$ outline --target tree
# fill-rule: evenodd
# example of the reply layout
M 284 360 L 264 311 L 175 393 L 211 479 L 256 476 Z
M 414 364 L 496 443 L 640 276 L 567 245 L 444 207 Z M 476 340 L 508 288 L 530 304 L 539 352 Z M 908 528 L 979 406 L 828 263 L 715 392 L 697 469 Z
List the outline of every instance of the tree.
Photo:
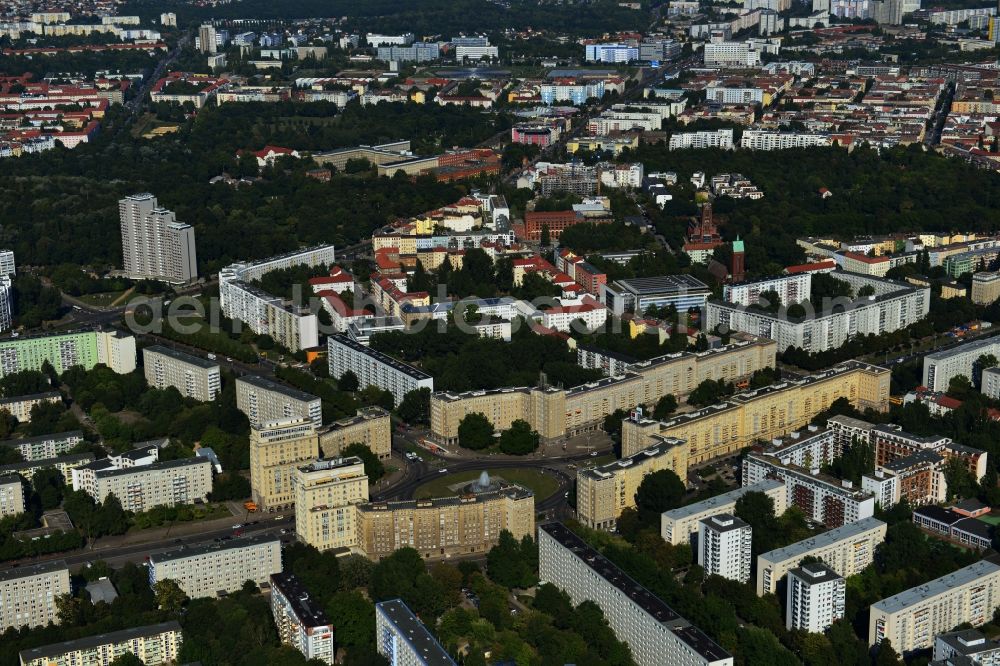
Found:
M 665 511 L 680 506 L 686 492 L 685 486 L 677 474 L 670 470 L 660 470 L 645 476 L 636 491 L 635 496 L 636 505 L 641 515 L 658 517 Z
M 61 472 L 54 468 L 46 468 L 36 471 L 32 478 L 31 483 L 34 492 L 38 495 L 42 511 L 58 508 L 62 501 L 65 482 Z
M 459 444 L 464 448 L 475 450 L 481 450 L 487 448 L 493 444 L 494 436 L 494 426 L 483 413 L 473 412 L 463 417 L 459 424 L 458 429 Z
M 364 464 L 364 469 L 370 483 L 374 483 L 385 475 L 384 465 L 365 443 L 356 442 L 350 444 L 343 448 L 340 455 L 343 457 L 356 456 L 360 458 Z
M 423 387 L 406 393 L 396 410 L 396 414 L 405 422 L 411 424 L 424 424 L 429 423 L 430 415 L 430 389 Z
M 875 289 L 873 285 L 866 284 L 858 289 L 857 296 L 860 298 L 867 298 L 875 295 Z
M 550 230 L 547 224 L 543 224 L 540 234 L 540 245 L 543 247 L 549 247 L 551 244 L 551 235 Z
M 975 477 L 969 470 L 961 459 L 953 457 L 948 459 L 945 463 L 943 471 L 947 487 L 947 499 L 976 497 L 979 493 L 979 485 Z
M 343 591 L 335 594 L 326 607 L 327 614 L 331 622 L 337 629 L 337 642 L 351 651 L 358 650 L 374 645 L 375 635 L 375 612 L 373 604 L 357 591 Z
M 874 666 L 897 666 L 903 663 L 898 653 L 894 648 L 887 637 L 879 643 L 876 656 L 874 662 Z
M 166 611 L 171 614 L 179 614 L 184 605 L 190 600 L 174 579 L 167 578 L 158 581 L 154 584 L 153 589 L 157 605 L 161 609 Z
M 672 394 L 668 394 L 659 399 L 655 407 L 653 413 L 654 418 L 658 420 L 665 420 L 676 411 L 678 404 L 676 399 Z
M 338 390 L 346 392 L 354 392 L 359 389 L 360 383 L 356 374 L 348 370 L 339 378 L 337 383 L 338 387 Z
M 749 524 L 753 529 L 752 553 L 754 557 L 761 552 L 766 552 L 773 549 L 774 545 L 780 537 L 779 533 L 780 529 L 779 523 L 775 515 L 773 499 L 761 492 L 754 491 L 742 495 L 735 504 L 734 514 Z
M 527 535 L 519 543 L 508 530 L 501 530 L 497 545 L 490 550 L 487 556 L 487 573 L 492 580 L 508 589 L 529 587 L 537 583 L 538 549 L 537 545 L 531 537 Z
M 622 430 L 622 423 L 626 416 L 625 410 L 621 409 L 616 409 L 615 411 L 605 417 L 601 428 L 610 435 L 620 435 Z
M 109 666 L 144 666 L 144 662 L 131 652 L 125 652 L 112 660 Z
M 951 378 L 947 391 L 947 395 L 957 399 L 962 400 L 966 398 L 973 393 L 974 389 L 972 383 L 968 377 L 960 374 Z
M 511 455 L 524 455 L 537 450 L 540 441 L 539 434 L 531 428 L 530 424 L 523 420 L 517 419 L 512 423 L 510 428 L 502 432 L 499 439 L 500 450 L 504 453 Z

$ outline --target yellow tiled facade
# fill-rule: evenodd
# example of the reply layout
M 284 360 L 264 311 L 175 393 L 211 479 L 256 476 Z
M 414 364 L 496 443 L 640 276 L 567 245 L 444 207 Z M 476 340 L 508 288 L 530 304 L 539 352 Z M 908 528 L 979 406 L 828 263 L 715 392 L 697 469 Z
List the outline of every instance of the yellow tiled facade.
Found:
M 388 459 L 391 454 L 391 421 L 389 413 L 380 407 L 372 407 L 359 411 L 355 417 L 338 421 L 324 428 L 319 435 L 319 446 L 325 458 L 339 457 L 343 449 L 350 444 L 357 443 L 365 444 L 380 459 Z
M 293 481 L 296 506 L 296 533 L 302 541 L 322 551 L 337 548 L 354 548 L 358 542 L 357 521 L 357 506 L 369 500 L 368 481 L 362 461 L 356 457 L 317 461 L 295 467 Z
M 311 421 L 304 419 L 289 419 L 266 424 L 258 428 L 251 428 L 250 439 L 250 463 L 252 496 L 261 511 L 279 511 L 293 506 L 295 498 L 292 486 L 292 479 L 296 466 L 319 458 L 319 436 Z

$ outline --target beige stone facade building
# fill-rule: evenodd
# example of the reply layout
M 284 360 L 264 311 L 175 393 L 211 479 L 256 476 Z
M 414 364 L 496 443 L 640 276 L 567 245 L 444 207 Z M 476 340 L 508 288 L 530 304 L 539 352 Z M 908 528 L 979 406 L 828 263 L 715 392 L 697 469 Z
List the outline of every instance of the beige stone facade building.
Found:
M 660 470 L 674 471 L 682 481 L 687 478 L 687 444 L 682 440 L 655 437 L 656 442 L 652 447 L 639 451 L 632 455 L 599 467 L 577 471 L 577 509 L 579 521 L 590 528 L 608 530 L 614 529 L 617 519 L 625 508 L 635 508 L 635 493 L 645 476 Z
M 359 411 L 356 416 L 338 421 L 324 428 L 319 434 L 319 445 L 325 458 L 334 458 L 340 456 L 342 450 L 347 446 L 354 443 L 363 443 L 380 459 L 385 460 L 391 456 L 391 439 L 392 427 L 389 412 L 379 407 L 369 407 Z
M 745 382 L 755 372 L 775 365 L 776 344 L 771 340 L 754 339 L 703 352 L 670 354 L 631 365 L 623 376 L 607 378 L 567 390 L 551 388 L 515 388 L 459 393 L 436 393 L 431 396 L 431 433 L 433 438 L 445 445 L 457 443 L 458 424 L 468 413 L 480 412 L 489 418 L 497 430 L 508 429 L 514 420 L 526 420 L 547 442 L 598 429 L 606 416 L 618 409 L 629 410 L 639 405 L 654 405 L 665 395 L 686 396 L 706 379 L 721 380 L 738 384 Z
M 296 512 L 295 530 L 300 540 L 321 550 L 354 548 L 359 540 L 358 531 L 357 505 L 369 501 L 368 480 L 361 458 L 356 457 L 317 461 L 295 467 L 293 481 Z
M 264 424 L 258 427 L 251 427 L 250 438 L 250 463 L 252 496 L 260 511 L 271 512 L 287 509 L 294 505 L 295 493 L 292 483 L 296 468 L 305 462 L 316 460 L 319 456 L 319 436 L 312 421 L 304 418 L 291 418 Z
M 359 549 L 369 558 L 377 561 L 403 547 L 412 547 L 427 559 L 488 552 L 497 543 L 501 530 L 509 530 L 518 541 L 527 534 L 534 537 L 535 527 L 534 495 L 530 492 L 515 485 L 500 490 L 449 498 L 364 504 L 357 507 L 358 515 Z

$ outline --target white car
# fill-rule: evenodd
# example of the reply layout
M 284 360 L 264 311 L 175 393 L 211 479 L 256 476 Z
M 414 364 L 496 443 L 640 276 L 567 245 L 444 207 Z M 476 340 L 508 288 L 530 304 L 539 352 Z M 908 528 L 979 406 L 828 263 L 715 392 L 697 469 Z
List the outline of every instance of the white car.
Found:
M 438 473 L 444 474 L 448 472 L 447 468 L 443 468 L 437 471 L 440 472 Z

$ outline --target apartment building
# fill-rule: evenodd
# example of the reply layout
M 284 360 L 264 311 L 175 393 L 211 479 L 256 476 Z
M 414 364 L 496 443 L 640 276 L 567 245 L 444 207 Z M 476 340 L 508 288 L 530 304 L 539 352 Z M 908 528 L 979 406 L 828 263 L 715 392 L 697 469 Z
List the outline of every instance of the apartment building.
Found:
M 711 131 L 675 132 L 669 137 L 668 150 L 693 149 L 706 149 L 711 148 L 730 149 L 734 148 L 732 129 L 722 129 Z
M 212 464 L 208 458 L 196 457 L 165 461 L 152 460 L 141 464 L 134 464 L 125 457 L 101 459 L 75 468 L 71 472 L 74 490 L 84 490 L 97 502 L 102 502 L 110 495 L 115 495 L 126 511 L 141 512 L 160 506 L 188 505 L 200 501 L 206 501 L 212 489 Z M 126 463 L 117 462 L 124 459 Z
M 952 573 L 877 602 L 870 609 L 868 645 L 876 645 L 888 638 L 894 649 L 904 655 L 920 650 L 933 648 L 935 635 L 948 631 L 961 624 L 968 623 L 978 626 L 990 621 L 996 607 L 1000 605 L 1000 566 L 989 560 L 982 560 Z
M 0 410 L 6 411 L 14 417 L 21 423 L 29 423 L 31 420 L 31 411 L 36 405 L 62 403 L 62 395 L 57 391 L 36 394 L 19 396 L 0 399 Z
M 921 452 L 933 452 L 945 459 L 957 459 L 978 482 L 986 474 L 988 452 L 954 443 L 950 438 L 939 436 L 918 436 L 902 431 L 901 427 L 893 424 L 880 424 L 871 427 L 870 441 L 874 444 L 876 469 L 885 467 Z
M 229 541 L 203 546 L 183 547 L 170 551 L 150 555 L 148 562 L 149 582 L 152 587 L 159 580 L 174 579 L 189 598 L 215 597 L 220 593 L 232 593 L 241 589 L 245 582 L 249 580 L 260 586 L 268 582 L 271 575 L 282 571 L 280 539 L 263 535 L 237 538 Z
M 500 531 L 507 530 L 519 541 L 523 536 L 535 534 L 535 512 L 534 495 L 529 491 L 514 485 L 497 490 L 454 497 L 361 504 L 357 506 L 359 539 L 358 549 L 370 559 L 377 561 L 404 547 L 414 548 L 425 558 L 443 558 L 475 553 L 485 554 L 498 543 Z
M 746 584 L 750 578 L 752 561 L 751 554 L 752 532 L 751 526 L 739 518 L 729 513 L 721 513 L 699 521 L 697 549 L 697 563 L 704 568 L 706 576 L 716 575 Z
M 11 250 L 0 250 L 0 274 L 10 276 L 16 275 L 16 265 L 14 252 Z
M 328 458 L 338 457 L 344 448 L 354 443 L 365 444 L 380 460 L 388 460 L 391 455 L 392 424 L 389 412 L 380 407 L 374 406 L 360 409 L 355 416 L 343 419 L 324 427 L 319 433 L 319 444 L 323 457 Z
M 0 629 L 44 626 L 50 623 L 59 624 L 58 612 L 55 601 L 58 596 L 71 593 L 69 571 L 65 561 L 54 561 L 9 569 L 0 573 Z
M 971 298 L 974 303 L 978 305 L 991 305 L 1000 298 L 1000 273 L 994 272 L 975 272 L 972 278 L 972 287 Z
M 159 206 L 155 197 L 147 192 L 129 196 L 119 201 L 123 259 L 125 273 L 131 279 L 145 279 L 158 280 L 174 284 L 188 283 L 198 278 L 194 229 L 190 225 L 178 222 L 173 212 Z
M 176 620 L 164 623 L 132 628 L 34 648 L 19 652 L 20 666 L 104 666 L 127 654 L 132 654 L 147 666 L 176 663 L 182 640 L 182 628 Z
M 885 540 L 887 525 L 878 519 L 868 517 L 775 550 L 757 556 L 757 570 L 756 591 L 758 596 L 776 593 L 780 580 L 806 557 L 818 558 L 835 573 L 845 578 L 858 574 L 874 561 L 875 548 Z
M 16 451 L 24 461 L 37 461 L 60 456 L 68 452 L 83 441 L 83 431 L 70 431 L 25 438 L 0 441 L 0 447 Z
M 295 494 L 293 483 L 296 468 L 304 462 L 319 458 L 319 437 L 314 423 L 307 419 L 294 417 L 289 419 L 278 420 L 251 427 L 250 438 L 250 464 L 252 497 L 261 512 L 283 511 L 294 506 Z
M 972 381 L 976 370 L 976 364 L 980 356 L 987 355 L 993 355 L 1000 358 L 1000 337 L 991 337 L 961 343 L 954 347 L 929 354 L 924 357 L 922 384 L 932 391 L 943 392 L 948 390 L 950 382 L 955 376 L 963 375 Z
M 740 147 L 744 149 L 769 151 L 818 146 L 831 146 L 831 138 L 829 134 L 814 133 L 784 132 L 746 129 L 741 138 Z
M 361 387 L 374 386 L 392 393 L 395 403 L 400 404 L 407 392 L 426 387 L 433 392 L 433 378 L 428 374 L 416 368 L 370 348 L 342 334 L 328 337 L 328 357 L 330 377 L 340 377 L 349 370 L 357 376 Z
M 831 529 L 873 516 L 875 507 L 874 497 L 871 493 L 853 487 L 851 482 L 806 470 L 794 465 L 785 465 L 773 458 L 751 453 L 743 461 L 743 485 L 749 485 L 768 478 L 782 479 L 786 484 L 789 502 L 804 512 L 807 518 L 822 523 Z
M 220 367 L 217 363 L 189 354 L 158 345 L 143 348 L 144 373 L 147 383 L 152 387 L 164 389 L 171 385 L 180 392 L 182 396 L 205 402 L 213 400 L 221 391 L 221 382 Z
M 423 623 L 418 619 L 401 599 L 394 599 L 375 604 L 376 640 L 377 651 L 386 659 L 391 666 L 456 666 L 455 662 Z
M 457 443 L 457 429 L 462 418 L 469 413 L 478 412 L 489 418 L 497 430 L 507 429 L 515 419 L 526 420 L 547 442 L 597 430 L 606 416 L 618 409 L 631 410 L 641 404 L 654 404 L 667 393 L 683 398 L 707 378 L 736 383 L 747 380 L 757 370 L 774 366 L 775 348 L 772 342 L 754 339 L 703 352 L 670 354 L 633 364 L 625 375 L 603 379 L 567 390 L 550 387 L 525 387 L 457 393 L 442 392 L 431 395 L 431 433 L 433 438 L 445 445 Z M 623 452 L 626 456 L 635 453 L 636 449 Z
M 137 369 L 135 338 L 118 331 L 96 331 L 72 332 L 46 336 L 12 338 L 0 342 L 0 376 L 27 370 L 39 370 L 47 360 L 59 374 L 74 366 L 81 366 L 86 370 L 90 370 L 100 362 L 119 374 L 127 374 Z
M 746 307 L 758 303 L 763 295 L 772 293 L 777 294 L 780 304 L 786 305 L 808 299 L 811 291 L 812 275 L 808 273 L 793 274 L 726 285 L 723 288 L 723 300 L 728 303 L 732 303 Z
M 333 245 L 321 245 L 280 255 L 256 262 L 238 262 L 224 268 L 219 273 L 220 302 L 224 314 L 229 318 L 246 323 L 258 335 L 268 334 L 279 344 L 293 351 L 317 347 L 319 343 L 317 317 L 310 309 L 288 304 L 281 298 L 254 287 L 251 283 L 270 272 L 299 266 L 332 266 L 335 262 L 335 250 Z
M 538 534 L 540 580 L 553 584 L 567 592 L 574 604 L 591 601 L 600 607 L 617 637 L 629 645 L 634 660 L 640 666 L 660 666 L 667 664 L 682 666 L 732 666 L 733 657 L 648 590 L 644 588 L 561 523 L 549 523 L 539 527 Z
M 624 509 L 635 507 L 635 493 L 646 475 L 662 470 L 674 471 L 680 479 L 687 479 L 687 444 L 681 440 L 661 438 L 656 444 L 631 455 L 595 468 L 583 469 L 577 472 L 577 511 L 580 522 L 593 529 L 613 530 L 619 517 Z
M 652 277 L 623 279 L 617 280 L 610 284 L 603 284 L 600 288 L 600 298 L 607 308 L 617 315 L 631 312 L 640 315 L 652 306 L 660 308 L 674 306 L 678 312 L 685 312 L 693 308 L 702 309 L 712 291 L 706 284 L 689 275 L 669 275 Z
M 7 516 L 19 514 L 25 512 L 25 502 L 23 486 L 21 479 L 17 474 L 11 473 L 0 473 L 0 518 Z
M 360 541 L 360 530 L 356 507 L 369 500 L 368 481 L 361 458 L 349 457 L 315 461 L 294 467 L 292 481 L 296 511 L 296 532 L 300 540 L 320 550 L 356 548 Z
M 1000 643 L 996 640 L 990 640 L 980 631 L 974 628 L 941 634 L 935 638 L 933 656 L 933 664 L 946 664 L 950 663 L 980 666 L 996 666 L 1000 661 Z
M 287 572 L 270 575 L 270 600 L 272 613 L 281 643 L 290 645 L 301 653 L 307 660 L 316 659 L 328 664 L 333 664 L 335 660 L 334 628 L 323 608 L 310 598 L 308 591 L 295 574 Z
M 258 427 L 272 422 L 295 418 L 309 419 L 318 429 L 322 424 L 321 398 L 255 375 L 246 375 L 236 379 L 237 408 L 247 416 L 252 427 Z
M 745 486 L 695 503 L 664 512 L 661 516 L 661 536 L 668 544 L 675 545 L 690 543 L 699 530 L 700 521 L 715 515 L 734 512 L 737 499 L 750 492 L 761 492 L 773 500 L 775 508 L 775 512 L 778 516 L 787 509 L 787 491 L 785 485 L 778 480 L 768 479 L 758 483 Z
M 10 277 L 6 275 L 0 275 L 0 331 L 4 331 L 12 328 L 13 324 L 12 308 L 14 299 L 14 293 L 12 281 Z
M 723 301 L 708 301 L 705 313 L 707 329 L 714 330 L 720 325 L 725 330 L 746 332 L 775 340 L 781 350 L 793 347 L 812 353 L 817 353 L 838 348 L 857 335 L 880 334 L 903 329 L 925 318 L 929 311 L 931 289 L 839 271 L 832 274 L 838 279 L 854 282 L 864 281 L 878 289 L 873 297 L 859 298 L 835 311 L 831 306 L 815 304 L 816 310 L 803 317 L 789 317 L 784 310 L 774 313 Z
M 706 43 L 703 48 L 703 58 L 705 67 L 742 68 L 756 68 L 760 66 L 762 49 L 752 41 L 740 42 L 727 41 L 723 42 Z
M 822 563 L 809 563 L 788 571 L 788 581 L 786 593 L 786 629 L 793 631 L 797 630 L 812 633 L 823 633 L 836 621 L 844 617 L 846 601 L 846 583 L 844 578 Z
M 72 469 L 91 463 L 95 458 L 92 453 L 82 453 L 80 454 L 69 454 L 51 458 L 0 465 L 0 474 L 14 473 L 18 474 L 30 482 L 36 472 L 42 469 L 56 468 L 67 482 L 72 478 Z
M 860 408 L 886 409 L 889 393 L 889 370 L 857 361 L 848 361 L 816 374 L 794 380 L 788 380 L 766 387 L 736 394 L 727 400 L 696 411 L 676 416 L 662 422 L 644 420 L 638 423 L 623 423 L 623 452 L 644 447 L 653 434 L 688 441 L 690 465 L 733 453 L 760 440 L 771 440 L 806 427 L 814 416 L 826 409 L 839 398 L 844 398 Z M 656 404 L 644 400 L 641 404 Z M 625 434 L 626 429 L 637 431 Z

